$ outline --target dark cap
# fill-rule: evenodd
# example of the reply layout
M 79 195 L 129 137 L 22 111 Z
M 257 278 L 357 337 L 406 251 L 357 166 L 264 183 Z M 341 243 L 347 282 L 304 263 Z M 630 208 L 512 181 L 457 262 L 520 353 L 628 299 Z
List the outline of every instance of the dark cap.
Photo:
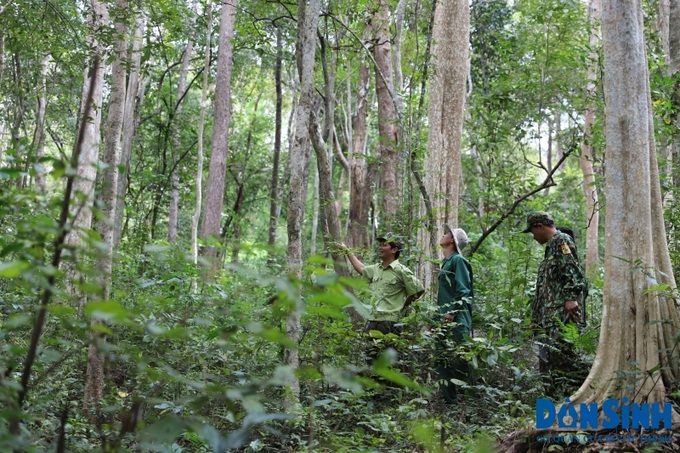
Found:
M 529 233 L 532 227 L 540 224 L 545 225 L 554 225 L 554 221 L 551 215 L 546 212 L 540 211 L 535 212 L 531 213 L 527 216 L 527 227 L 521 233 Z
M 401 251 L 404 247 L 404 243 L 402 237 L 393 233 L 389 232 L 381 236 L 376 238 L 377 241 L 381 242 L 386 242 Z

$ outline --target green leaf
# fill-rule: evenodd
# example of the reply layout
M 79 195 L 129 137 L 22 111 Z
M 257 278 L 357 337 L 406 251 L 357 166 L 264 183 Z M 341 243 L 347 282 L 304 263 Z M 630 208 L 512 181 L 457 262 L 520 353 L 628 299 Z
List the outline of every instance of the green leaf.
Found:
M 497 363 L 497 358 L 498 360 L 497 354 L 493 353 L 486 357 L 486 363 L 487 361 L 488 365 L 493 366 Z
M 24 271 L 30 267 L 30 263 L 23 261 L 13 261 L 9 262 L 0 263 L 0 277 L 11 278 L 17 277 L 19 275 Z
M 46 310 L 51 313 L 57 316 L 62 317 L 70 317 L 76 315 L 76 311 L 74 308 L 62 305 L 53 304 L 48 306 L 47 306 Z
M 348 318 L 346 314 L 343 310 L 333 307 L 321 306 L 323 307 L 313 306 L 308 306 L 307 310 L 311 314 L 315 314 L 320 316 L 333 318 L 338 319 L 343 319 Z
M 85 305 L 85 314 L 101 321 L 117 321 L 119 322 L 127 319 L 128 315 L 127 311 L 120 303 L 113 301 L 101 301 L 97 302 L 91 302 Z
M 114 332 L 108 327 L 105 324 L 99 323 L 96 324 L 91 326 L 91 330 L 94 332 L 101 333 L 105 335 L 111 336 Z
M 31 316 L 25 313 L 17 313 L 8 317 L 4 324 L 4 328 L 11 329 L 23 327 L 30 325 L 31 321 Z
M 171 443 L 186 430 L 186 422 L 180 418 L 175 416 L 168 416 L 141 430 L 140 435 L 141 439 L 146 442 Z
M 260 337 L 273 343 L 277 343 L 283 346 L 291 348 L 295 348 L 296 346 L 286 335 L 277 328 L 271 328 L 260 332 L 257 335 Z

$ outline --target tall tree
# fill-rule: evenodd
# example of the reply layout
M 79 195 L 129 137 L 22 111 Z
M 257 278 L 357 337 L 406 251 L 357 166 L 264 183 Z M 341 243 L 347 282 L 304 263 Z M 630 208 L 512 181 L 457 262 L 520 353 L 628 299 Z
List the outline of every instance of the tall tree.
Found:
M 45 117 L 47 105 L 47 75 L 49 68 L 50 56 L 45 56 L 42 61 L 41 65 L 38 106 L 36 114 L 36 123 L 33 146 L 36 160 L 37 162 L 44 156 L 46 132 Z M 45 192 L 45 179 L 43 173 L 39 172 L 36 176 L 36 184 L 41 192 Z
M 121 140 L 120 165 L 125 170 L 119 172 L 117 184 L 117 198 L 115 228 L 116 237 L 114 243 L 119 244 L 123 228 L 123 221 L 125 214 L 125 197 L 127 190 L 133 141 L 140 121 L 140 108 L 144 95 L 146 83 L 141 81 L 141 62 L 143 39 L 146 28 L 145 14 L 138 14 L 135 23 L 135 30 L 131 39 L 130 54 L 129 62 L 130 66 L 126 94 L 125 108 L 123 122 L 123 134 Z
M 97 259 L 96 266 L 99 272 L 99 286 L 101 290 L 100 299 L 105 302 L 110 300 L 112 282 L 115 215 L 117 200 L 117 188 L 121 133 L 124 115 L 126 94 L 126 80 L 127 30 L 125 17 L 128 5 L 127 0 L 116 0 L 115 28 L 117 39 L 112 67 L 111 84 L 106 129 L 104 139 L 104 148 L 102 180 L 100 195 L 102 202 L 102 211 L 96 226 L 104 246 Z M 104 367 L 104 359 L 101 347 L 105 339 L 99 330 L 93 330 L 90 335 L 84 396 L 84 409 L 87 414 L 98 413 L 97 409 L 103 397 Z M 93 321 L 93 325 L 98 323 Z
M 298 3 L 298 22 L 296 56 L 300 85 L 299 99 L 295 119 L 295 136 L 289 155 L 289 165 L 290 171 L 288 201 L 287 230 L 288 235 L 287 260 L 289 272 L 301 281 L 302 277 L 302 226 L 307 188 L 305 175 L 308 164 L 309 141 L 309 129 L 311 110 L 314 106 L 314 68 L 317 30 L 320 10 L 320 0 L 310 0 Z M 299 355 L 297 347 L 300 341 L 301 329 L 300 319 L 301 313 L 299 307 L 294 307 L 288 317 L 286 325 L 286 333 L 295 346 L 285 348 L 284 363 L 295 371 L 299 366 Z M 300 387 L 298 379 L 294 379 L 289 385 L 290 391 L 285 404 L 290 408 L 299 402 Z
M 276 242 L 278 217 L 279 217 L 279 199 L 278 195 L 279 189 L 279 179 L 282 131 L 282 107 L 283 103 L 282 82 L 283 46 L 281 27 L 276 24 L 276 52 L 274 72 L 276 97 L 275 102 L 275 121 L 274 142 L 270 196 L 270 202 L 268 236 L 268 244 L 270 248 L 270 258 L 273 257 L 273 248 Z
M 666 241 L 655 147 L 642 9 L 639 0 L 603 0 L 602 19 L 602 37 L 604 52 L 604 74 L 606 155 L 605 188 L 606 199 L 605 276 L 602 325 L 599 345 L 593 366 L 587 379 L 572 399 L 573 403 L 600 401 L 614 397 L 628 397 L 631 402 L 664 403 L 668 390 L 679 378 L 676 339 L 680 325 L 680 316 L 669 290 L 676 288 Z M 621 237 L 634 238 L 622 242 Z
M 430 198 L 432 213 L 427 213 L 436 222 L 428 228 L 429 235 L 421 236 L 423 250 L 430 250 L 430 244 L 438 244 L 437 236 L 441 231 L 442 225 L 447 224 L 454 228 L 458 226 L 458 208 L 461 184 L 461 158 L 462 136 L 466 98 L 466 85 L 469 69 L 469 39 L 470 19 L 469 2 L 462 0 L 446 2 L 437 2 L 434 18 L 433 30 L 432 65 L 433 70 L 430 89 L 428 151 L 424 166 L 425 186 Z M 424 270 L 424 284 L 428 287 L 433 281 L 433 269 L 427 266 Z M 431 250 L 431 256 L 437 256 L 437 250 Z
M 389 13 L 389 4 L 387 0 L 377 0 L 370 24 L 373 34 L 373 45 L 372 50 L 374 62 L 376 92 L 378 103 L 378 118 L 379 150 L 378 155 L 381 162 L 379 205 L 382 222 L 381 229 L 386 231 L 395 228 L 401 190 L 399 179 L 399 147 L 400 143 L 399 122 L 392 72 L 391 57 L 391 43 Z
M 92 76 L 88 73 L 93 71 L 92 67 L 87 67 L 83 82 L 81 109 L 78 120 L 87 122 L 82 129 L 82 139 L 77 178 L 74 187 L 76 201 L 72 206 L 73 226 L 66 239 L 67 245 L 77 248 L 82 242 L 84 231 L 90 229 L 92 225 L 92 211 L 101 137 L 101 115 L 105 68 L 97 66 L 99 70 Z M 98 36 L 108 21 L 108 10 L 103 3 L 97 0 L 90 0 L 88 43 L 95 55 L 102 57 L 104 47 Z M 75 283 L 81 277 L 74 267 L 67 269 L 69 292 L 73 294 L 78 294 Z M 88 115 L 84 115 L 84 110 L 88 96 L 91 96 L 91 109 Z M 83 299 L 78 298 L 78 304 L 82 309 Z
M 173 117 L 177 120 L 170 124 L 172 137 L 172 164 L 170 180 L 171 188 L 168 225 L 168 239 L 169 243 L 174 244 L 177 239 L 178 231 L 180 195 L 179 194 L 179 151 L 181 147 L 181 143 L 178 130 L 181 123 L 181 117 L 183 102 L 185 94 L 189 69 L 194 45 L 191 37 L 185 49 L 178 81 L 176 95 L 176 103 Z M 193 30 L 193 19 L 190 28 Z
M 196 202 L 192 219 L 192 230 L 191 234 L 192 248 L 192 259 L 196 265 L 198 261 L 198 226 L 201 212 L 202 202 L 203 180 L 203 163 L 204 159 L 203 150 L 203 144 L 206 108 L 208 91 L 210 62 L 210 54 L 212 30 L 212 7 L 207 7 L 206 29 L 206 45 L 204 62 L 201 100 L 197 136 L 198 134 L 197 155 L 196 190 Z
M 359 70 L 358 87 L 356 101 L 356 105 L 352 114 L 351 126 L 352 134 L 350 161 L 350 188 L 347 242 L 350 247 L 359 247 L 368 248 L 370 244 L 369 237 L 369 213 L 371 201 L 371 188 L 372 174 L 376 168 L 376 164 L 368 158 L 366 146 L 367 128 L 366 124 L 368 96 L 369 66 L 362 62 Z
M 581 155 L 579 161 L 583 176 L 583 189 L 585 194 L 587 210 L 586 249 L 585 267 L 587 275 L 594 277 L 599 265 L 599 198 L 596 183 L 595 172 L 593 162 L 593 128 L 595 116 L 596 83 L 599 66 L 599 60 L 596 50 L 600 44 L 600 23 L 601 0 L 590 0 L 588 14 L 590 26 L 590 58 L 588 70 L 588 102 L 584 119 L 584 126 L 583 141 L 581 147 Z
M 235 17 L 238 0 L 227 0 L 222 3 L 218 48 L 217 67 L 217 74 L 215 86 L 214 121 L 211 153 L 201 228 L 201 237 L 205 241 L 219 237 L 224 198 L 226 168 L 227 164 L 229 127 L 231 116 L 231 85 L 233 48 L 232 41 L 234 34 Z M 214 247 L 204 247 L 204 255 L 217 259 L 218 252 Z M 215 260 L 212 266 L 219 267 L 219 260 Z

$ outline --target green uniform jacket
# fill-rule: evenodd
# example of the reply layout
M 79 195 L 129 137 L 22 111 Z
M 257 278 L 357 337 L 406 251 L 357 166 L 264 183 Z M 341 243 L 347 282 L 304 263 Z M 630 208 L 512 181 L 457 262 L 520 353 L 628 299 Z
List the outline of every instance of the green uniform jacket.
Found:
M 565 302 L 573 300 L 579 302 L 579 315 L 575 320 L 580 322 L 583 318 L 583 303 L 586 295 L 587 285 L 583 271 L 579 262 L 574 243 L 568 235 L 558 231 L 553 236 L 546 244 L 544 259 L 539 267 L 536 285 L 536 290 L 532 305 L 532 322 L 550 331 L 559 325 L 558 319 L 562 322 L 574 321 L 566 313 L 564 306 Z
M 438 287 L 437 302 L 439 310 L 439 318 L 448 313 L 453 314 L 458 327 L 455 329 L 461 334 L 470 334 L 471 326 L 471 316 L 474 293 L 473 288 L 473 272 L 470 264 L 459 252 L 454 252 L 443 260 L 440 272 L 438 278 Z
M 399 321 L 407 298 L 423 291 L 423 286 L 410 269 L 395 260 L 385 268 L 380 264 L 366 266 L 361 274 L 369 284 L 370 300 L 368 304 L 363 303 L 369 312 L 369 320 L 382 321 Z

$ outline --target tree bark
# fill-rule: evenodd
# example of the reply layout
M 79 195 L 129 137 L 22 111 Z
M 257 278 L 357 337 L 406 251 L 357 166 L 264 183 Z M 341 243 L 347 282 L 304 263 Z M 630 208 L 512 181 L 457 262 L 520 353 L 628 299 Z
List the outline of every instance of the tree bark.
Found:
M 466 85 L 469 63 L 469 34 L 470 14 L 468 1 L 458 0 L 447 2 L 438 2 L 435 10 L 433 30 L 432 64 L 433 72 L 430 89 L 428 149 L 429 153 L 424 162 L 424 184 L 431 201 L 432 215 L 435 222 L 421 237 L 421 247 L 429 252 L 430 256 L 437 256 L 438 250 L 431 250 L 431 244 L 438 244 L 438 236 L 442 231 L 443 225 L 449 225 L 453 228 L 458 227 L 458 210 L 461 182 L 461 146 L 466 98 Z M 434 281 L 434 268 L 425 265 L 423 275 L 425 287 L 429 287 Z
M 126 81 L 126 68 L 125 61 L 127 47 L 126 28 L 124 20 L 117 20 L 115 26 L 117 41 L 112 71 L 111 92 L 109 99 L 106 131 L 104 139 L 104 147 L 102 185 L 100 196 L 102 200 L 102 218 L 96 224 L 104 246 L 96 260 L 102 301 L 109 301 L 112 281 L 115 214 L 121 134 L 123 122 Z M 103 395 L 104 373 L 104 358 L 100 350 L 101 343 L 105 341 L 105 337 L 92 329 L 88 349 L 88 356 L 83 405 L 84 412 L 90 417 L 91 421 L 95 421 Z M 115 6 L 118 11 L 117 18 L 127 10 L 127 0 L 117 0 Z M 93 326 L 100 322 L 92 320 Z
M 279 174 L 282 134 L 282 105 L 283 101 L 282 88 L 282 70 L 283 50 L 282 33 L 280 27 L 276 26 L 276 56 L 274 72 L 275 80 L 276 97 L 275 104 L 275 127 L 272 172 L 270 195 L 270 208 L 269 219 L 268 240 L 270 260 L 274 257 L 274 247 L 276 243 L 278 216 L 278 210 L 279 200 L 278 196 L 279 188 Z
M 583 188 L 586 200 L 587 227 L 586 232 L 586 254 L 585 261 L 586 273 L 591 279 L 596 277 L 599 266 L 599 198 L 596 183 L 593 161 L 592 131 L 595 114 L 595 103 L 597 91 L 596 85 L 598 66 L 598 57 L 596 51 L 591 51 L 588 72 L 588 94 L 589 100 L 584 119 L 584 131 L 579 164 L 583 174 Z M 599 33 L 600 25 L 601 0 L 589 0 L 589 17 L 591 32 L 589 40 L 591 49 L 595 49 L 600 41 Z
M 387 0 L 377 0 L 377 8 L 371 20 L 371 27 L 374 35 L 373 54 L 375 65 L 376 92 L 378 101 L 378 128 L 379 136 L 378 155 L 381 163 L 380 172 L 380 191 L 378 199 L 378 203 L 383 222 L 379 229 L 386 231 L 398 228 L 397 216 L 401 191 L 401 186 L 398 180 L 400 159 L 399 152 L 400 139 L 399 128 L 399 118 L 396 105 L 391 63 L 391 39 L 389 25 L 389 5 Z
M 44 156 L 46 132 L 45 131 L 45 118 L 47 102 L 47 82 L 46 80 L 49 67 L 50 56 L 45 56 L 42 61 L 41 66 L 41 72 L 38 105 L 36 116 L 36 125 L 33 143 L 36 163 Z M 45 192 L 45 178 L 43 172 L 39 171 L 36 176 L 35 183 L 41 193 Z
M 74 184 L 74 192 L 77 202 L 72 204 L 71 218 L 74 218 L 72 228 L 66 238 L 67 247 L 76 249 L 81 245 L 85 230 L 89 230 L 92 225 L 92 210 L 94 198 L 94 192 L 99 156 L 101 117 L 104 75 L 106 71 L 103 62 L 92 77 L 93 67 L 87 67 L 84 79 L 79 116 L 80 120 L 86 122 L 82 129 L 82 139 L 77 178 Z M 98 0 L 91 0 L 90 24 L 91 30 L 88 40 L 96 56 L 101 56 L 103 52 L 103 47 L 96 37 L 98 32 L 108 21 L 108 9 Z M 70 262 L 66 269 L 68 291 L 76 302 L 80 311 L 85 301 L 77 288 L 76 283 L 80 278 L 80 274 Z M 86 117 L 84 113 L 87 98 L 91 95 L 91 109 Z
M 210 161 L 201 229 L 201 238 L 207 242 L 210 238 L 219 238 L 224 199 L 226 167 L 228 154 L 228 137 L 231 112 L 232 42 L 234 34 L 235 17 L 238 0 L 232 0 L 222 4 L 217 65 L 217 76 L 215 85 L 214 124 L 212 136 L 212 149 Z M 212 264 L 213 271 L 219 267 L 218 251 L 215 247 L 205 246 L 202 254 L 213 259 Z
M 320 0 L 310 0 L 298 4 L 298 22 L 296 56 L 300 82 L 300 94 L 295 117 L 295 138 L 289 154 L 289 165 L 290 169 L 287 226 L 288 237 L 287 258 L 289 272 L 298 280 L 302 280 L 302 224 L 307 190 L 305 176 L 309 143 L 309 125 L 311 110 L 314 104 L 314 68 L 317 30 L 320 8 Z M 293 370 L 299 368 L 299 356 L 297 346 L 300 340 L 301 329 L 300 320 L 300 311 L 296 308 L 289 314 L 286 325 L 286 334 L 295 346 L 285 349 L 283 362 Z M 298 379 L 294 378 L 289 384 L 289 391 L 286 396 L 285 405 L 289 410 L 299 404 L 300 386 Z
M 172 163 L 170 181 L 170 197 L 168 227 L 168 240 L 170 244 L 175 244 L 178 236 L 179 208 L 179 170 L 177 164 L 179 160 L 179 151 L 181 147 L 178 128 L 182 122 L 181 117 L 184 95 L 185 97 L 187 76 L 193 51 L 193 40 L 190 39 L 185 50 L 178 82 L 176 96 L 177 102 L 175 108 L 173 117 L 175 121 L 168 126 L 172 128 Z M 192 28 L 194 22 L 192 19 Z
M 210 54 L 212 30 L 211 26 L 212 22 L 212 7 L 207 7 L 206 30 L 206 45 L 203 72 L 202 90 L 197 137 L 198 142 L 197 147 L 196 197 L 196 202 L 192 219 L 191 243 L 192 257 L 194 264 L 198 264 L 198 228 L 202 205 L 203 171 L 203 163 L 204 159 L 203 144 L 204 131 L 210 68 Z
M 320 128 L 313 114 L 309 126 L 309 131 L 312 144 L 316 154 L 318 171 L 319 185 L 319 203 L 323 213 L 324 223 L 326 226 L 324 237 L 324 242 L 326 249 L 332 257 L 336 274 L 342 277 L 349 277 L 350 275 L 346 265 L 346 259 L 344 255 L 340 253 L 340 249 L 336 244 L 342 243 L 342 229 L 338 214 L 335 205 L 335 196 L 333 192 L 332 177 L 330 161 L 327 150 L 322 138 Z M 363 318 L 351 307 L 347 310 L 353 322 L 360 322 Z
M 664 403 L 666 399 L 666 391 L 678 378 L 678 360 L 673 354 L 680 318 L 672 296 L 654 287 L 656 283 L 667 284 L 671 289 L 676 287 L 665 237 L 654 139 L 649 81 L 641 4 L 639 0 L 603 0 L 602 33 L 604 46 L 606 162 L 606 196 L 605 277 L 602 326 L 599 345 L 593 366 L 587 379 L 572 399 L 572 404 L 626 397 L 632 402 Z M 674 422 L 680 417 L 674 411 Z
M 394 46 L 392 54 L 392 62 L 394 77 L 395 95 L 396 107 L 400 118 L 403 117 L 404 104 L 401 92 L 403 88 L 403 77 L 401 51 L 401 41 L 407 0 L 399 0 L 395 10 L 394 21 L 395 27 Z
M 123 122 L 123 131 L 121 140 L 120 165 L 126 170 L 119 172 L 117 184 L 117 192 L 115 228 L 116 236 L 114 241 L 116 245 L 120 243 L 125 215 L 125 196 L 127 192 L 129 169 L 133 141 L 140 121 L 140 107 L 144 96 L 145 84 L 141 82 L 140 77 L 141 58 L 143 41 L 146 25 L 145 14 L 140 14 L 135 23 L 135 29 L 132 40 L 130 55 L 130 68 L 126 93 L 125 108 Z
M 352 148 L 350 160 L 351 173 L 350 182 L 350 197 L 349 204 L 347 244 L 353 248 L 361 247 L 370 248 L 369 231 L 369 214 L 371 199 L 371 193 L 369 176 L 370 174 L 369 167 L 375 168 L 376 164 L 367 163 L 366 137 L 367 99 L 368 95 L 369 69 L 368 65 L 362 64 L 359 71 L 359 83 L 355 110 L 352 116 Z

